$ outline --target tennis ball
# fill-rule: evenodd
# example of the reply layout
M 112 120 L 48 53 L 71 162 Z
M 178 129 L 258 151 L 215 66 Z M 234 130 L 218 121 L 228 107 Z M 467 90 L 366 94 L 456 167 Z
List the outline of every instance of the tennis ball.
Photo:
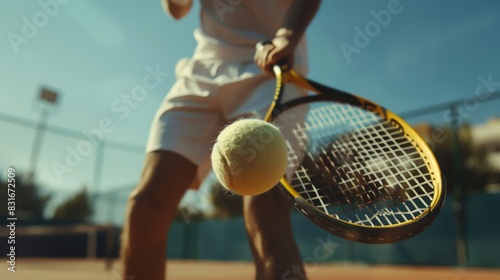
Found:
M 284 174 L 288 162 L 285 140 L 277 127 L 271 124 L 258 119 L 242 119 L 232 123 L 223 129 L 218 136 L 217 141 L 213 147 L 211 157 L 213 170 L 221 184 L 227 189 L 239 195 L 257 195 L 266 192 L 276 185 Z

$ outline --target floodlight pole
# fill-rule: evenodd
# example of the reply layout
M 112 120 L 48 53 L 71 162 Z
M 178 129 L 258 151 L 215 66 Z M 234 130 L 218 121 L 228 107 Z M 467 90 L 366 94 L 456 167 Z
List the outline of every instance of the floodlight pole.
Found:
M 48 104 L 43 104 L 43 106 L 37 126 L 33 145 L 30 158 L 29 165 L 29 173 L 28 180 L 31 181 L 34 177 L 35 172 L 38 159 L 44 134 L 49 113 L 49 109 L 46 105 Z M 58 94 L 52 91 L 45 89 L 41 89 L 39 98 L 45 103 L 49 103 L 52 105 L 56 104 L 58 96 Z
M 462 173 L 463 171 L 462 167 L 463 161 L 461 151 L 461 146 L 459 133 L 461 124 L 459 118 L 459 103 L 455 103 L 450 106 L 451 114 L 451 121 L 453 137 L 453 146 L 452 151 L 454 167 L 454 201 L 453 207 L 456 216 L 457 230 L 456 251 L 457 249 L 457 262 L 459 266 L 463 267 L 467 266 L 467 253 L 465 217 L 466 203 L 464 195 L 464 189 Z
M 42 142 L 47 120 L 49 113 L 48 108 L 44 107 L 41 112 L 39 120 L 37 125 L 36 132 L 29 162 L 30 166 L 29 170 L 30 174 L 30 179 L 32 179 L 34 175 Z

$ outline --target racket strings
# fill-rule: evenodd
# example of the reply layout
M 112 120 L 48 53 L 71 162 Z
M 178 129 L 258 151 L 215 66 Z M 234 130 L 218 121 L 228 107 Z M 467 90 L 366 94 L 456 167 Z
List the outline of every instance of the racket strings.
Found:
M 396 224 L 415 218 L 428 208 L 433 198 L 433 186 L 426 162 L 421 157 L 417 149 L 408 139 L 402 130 L 371 112 L 349 105 L 324 101 L 319 103 L 301 105 L 291 108 L 289 113 L 299 116 L 293 126 L 282 126 L 282 131 L 288 141 L 289 165 L 286 177 L 297 192 L 305 199 L 323 212 L 336 218 L 359 224 L 372 226 Z

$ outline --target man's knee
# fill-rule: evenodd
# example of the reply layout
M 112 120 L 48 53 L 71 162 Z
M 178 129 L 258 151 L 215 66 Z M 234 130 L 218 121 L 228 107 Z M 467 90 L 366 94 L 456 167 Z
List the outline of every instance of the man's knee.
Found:
M 151 210 L 155 210 L 158 211 L 167 208 L 167 200 L 166 202 L 168 196 L 161 196 L 156 194 L 153 187 L 142 188 L 134 190 L 128 197 L 128 202 L 131 207 L 137 211 L 147 208 Z
M 146 160 L 142 176 L 139 183 L 136 188 L 129 196 L 129 202 L 133 205 L 148 205 L 153 208 L 158 209 L 167 209 L 174 204 L 176 205 L 193 180 L 196 173 L 196 166 L 183 157 L 173 152 L 167 151 L 158 151 L 150 153 L 146 156 Z
M 255 212 L 254 215 L 266 215 L 279 216 L 288 215 L 290 211 L 290 202 L 280 190 L 276 187 L 271 190 L 265 193 L 258 196 L 250 196 L 243 198 L 245 199 L 244 203 L 245 211 L 251 211 Z
M 290 205 L 286 197 L 282 194 L 280 190 L 276 189 L 271 192 L 266 193 L 259 196 L 251 197 L 245 197 L 244 209 L 245 213 L 245 222 L 247 230 L 251 235 L 258 233 L 271 237 L 272 236 L 279 232 L 291 230 L 290 211 Z

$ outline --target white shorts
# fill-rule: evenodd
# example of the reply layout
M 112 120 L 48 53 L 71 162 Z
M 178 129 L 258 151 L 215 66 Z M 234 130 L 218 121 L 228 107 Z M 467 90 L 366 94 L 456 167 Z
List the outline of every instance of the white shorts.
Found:
M 252 60 L 245 62 L 238 62 L 230 60 L 210 59 L 195 57 L 180 60 L 175 69 L 177 80 L 165 98 L 155 116 L 152 125 L 147 145 L 146 152 L 165 150 L 176 152 L 198 166 L 198 175 L 191 188 L 196 189 L 211 170 L 210 157 L 211 149 L 215 142 L 218 134 L 227 123 L 242 117 L 257 117 L 263 119 L 270 105 L 275 89 L 275 81 L 260 70 Z M 306 95 L 307 91 L 292 85 L 287 85 L 283 101 Z M 297 69 L 302 73 L 306 69 Z

